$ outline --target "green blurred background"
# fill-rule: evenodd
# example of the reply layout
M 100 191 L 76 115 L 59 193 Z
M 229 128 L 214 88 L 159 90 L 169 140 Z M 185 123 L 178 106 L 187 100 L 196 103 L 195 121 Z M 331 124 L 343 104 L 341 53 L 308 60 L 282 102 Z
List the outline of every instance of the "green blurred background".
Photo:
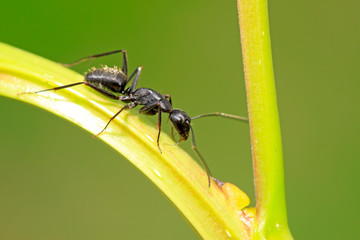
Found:
M 359 80 L 358 73 L 360 32 L 358 11 L 360 3 L 353 1 L 280 1 L 269 2 L 274 65 L 283 139 L 289 224 L 295 239 L 360 239 L 356 215 L 359 211 L 359 140 L 360 128 L 357 123 L 359 116 Z M 84 56 L 122 48 L 128 50 L 130 72 L 141 64 L 144 68 L 139 85 L 153 88 L 163 93 L 171 93 L 175 106 L 184 109 L 191 115 L 215 111 L 246 115 L 246 103 L 236 5 L 236 1 L 195 0 L 177 1 L 71 1 L 55 1 L 2 1 L 0 12 L 0 41 L 4 42 L 58 62 L 70 62 Z M 174 207 L 155 186 L 126 160 L 99 140 L 94 140 L 89 133 L 56 116 L 24 103 L 0 97 L 1 128 L 0 161 L 0 240 L 49 239 L 198 239 L 197 235 Z M 198 145 L 205 156 L 215 177 L 237 185 L 249 195 L 254 206 L 254 193 L 248 127 L 235 121 L 211 118 L 195 122 Z M 121 65 L 121 56 L 112 56 L 93 61 L 90 65 Z M 87 71 L 89 63 L 73 68 L 80 72 Z M 182 146 L 192 154 L 187 142 Z

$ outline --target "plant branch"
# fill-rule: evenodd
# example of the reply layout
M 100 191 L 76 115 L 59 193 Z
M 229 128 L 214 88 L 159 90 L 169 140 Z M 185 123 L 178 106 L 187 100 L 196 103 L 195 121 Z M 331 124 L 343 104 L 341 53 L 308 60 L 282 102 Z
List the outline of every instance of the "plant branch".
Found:
M 247 95 L 250 129 L 254 170 L 256 198 L 257 220 L 257 227 L 255 231 L 255 239 L 293 239 L 288 228 L 285 196 L 284 175 L 281 136 L 277 105 L 275 85 L 272 61 L 267 2 L 266 0 L 238 0 L 238 9 L 244 67 L 245 74 Z

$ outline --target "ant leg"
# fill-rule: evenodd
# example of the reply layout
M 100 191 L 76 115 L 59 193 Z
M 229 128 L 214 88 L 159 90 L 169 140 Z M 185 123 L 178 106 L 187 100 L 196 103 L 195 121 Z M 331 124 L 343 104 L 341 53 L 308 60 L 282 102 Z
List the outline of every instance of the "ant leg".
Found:
M 207 174 L 209 187 L 210 189 L 211 182 L 210 177 L 211 179 L 211 173 L 208 166 L 207 165 L 204 159 L 198 150 L 196 146 L 195 137 L 194 132 L 192 127 L 190 126 L 192 138 L 191 137 L 192 149 L 193 149 L 200 160 L 205 169 L 205 170 Z
M 183 141 L 180 140 L 178 141 L 174 144 L 169 144 L 165 143 L 166 145 L 173 146 L 177 146 Z
M 159 153 L 162 153 L 159 142 L 160 138 L 161 130 L 161 108 L 159 108 L 158 111 L 158 129 L 159 127 L 158 132 L 157 143 L 159 151 L 161 152 Z
M 127 83 L 130 82 L 133 77 L 134 77 L 134 80 L 132 84 L 125 92 L 128 93 L 133 93 L 135 91 L 136 87 L 137 84 L 143 67 L 141 67 L 143 66 L 139 67 L 133 72 L 129 78 L 128 77 Z
M 249 121 L 248 118 L 240 116 L 229 114 L 218 112 L 214 112 L 216 113 L 211 113 L 203 114 L 193 117 L 192 120 L 203 117 L 212 116 L 221 116 L 223 117 L 235 119 L 247 122 Z
M 34 94 L 42 92 L 50 91 L 55 90 L 55 91 L 58 90 L 71 87 L 82 84 L 85 84 L 85 82 L 79 82 L 71 84 L 58 87 L 42 90 L 38 91 L 28 92 L 21 92 L 16 95 L 30 94 Z
M 112 117 L 110 119 L 106 125 L 101 132 L 100 132 L 94 136 L 94 138 L 99 136 L 99 135 L 103 133 L 113 119 L 114 119 L 124 110 L 130 109 L 136 107 L 136 104 L 135 103 L 131 103 L 126 105 L 122 108 Z
M 139 109 L 139 113 L 142 114 L 148 114 L 148 112 L 149 112 L 155 108 L 155 107 L 160 106 L 160 102 L 153 102 L 155 103 L 151 103 L 147 104 L 141 108 Z M 149 114 L 152 115 L 154 114 Z
M 156 103 L 151 103 L 144 106 L 139 110 L 139 114 L 140 113 L 146 114 L 152 110 L 156 107 L 158 107 L 158 122 L 157 127 L 158 125 L 159 130 L 158 130 L 157 143 L 160 153 L 162 153 L 159 142 L 160 138 L 161 130 L 161 114 L 162 112 L 160 106 L 160 102 L 154 102 Z
M 174 128 L 175 127 L 171 126 L 171 137 L 173 141 L 175 141 Z
M 127 63 L 127 54 L 126 50 L 122 50 L 123 56 L 123 60 L 122 71 L 127 77 L 127 70 L 128 72 Z
M 164 96 L 170 103 L 172 107 L 172 102 L 171 95 L 169 94 L 164 95 Z
M 66 67 L 71 67 L 78 64 L 88 60 L 90 60 L 104 56 L 105 56 L 122 52 L 123 56 L 123 65 L 122 69 L 126 76 L 127 72 L 127 55 L 126 50 L 117 50 L 115 51 L 114 51 L 98 54 L 93 55 L 82 58 L 72 63 L 68 64 L 64 63 L 59 63 L 62 65 Z
M 116 94 L 112 94 L 111 92 L 106 91 L 101 88 L 98 87 L 94 85 L 88 84 L 86 81 L 85 83 L 86 85 L 92 88 L 98 92 L 108 97 L 113 99 L 118 100 L 120 99 L 120 97 L 115 95 Z

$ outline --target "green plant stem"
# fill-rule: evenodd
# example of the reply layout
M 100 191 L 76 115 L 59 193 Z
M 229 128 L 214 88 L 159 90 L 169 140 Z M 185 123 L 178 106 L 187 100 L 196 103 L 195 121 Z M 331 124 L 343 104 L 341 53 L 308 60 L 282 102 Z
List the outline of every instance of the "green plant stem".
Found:
M 266 0 L 238 0 L 238 9 L 244 67 L 245 74 L 247 95 L 250 129 L 253 159 L 255 181 L 257 220 L 257 226 L 255 230 L 255 239 L 293 239 L 288 228 L 285 196 L 284 175 L 282 149 L 281 136 L 277 105 L 275 85 L 272 61 L 267 2 Z
M 175 144 L 166 134 L 162 134 L 160 143 L 162 148 L 162 155 L 158 150 L 156 142 L 157 130 L 140 120 L 138 114 L 134 111 L 126 111 L 113 120 L 107 129 L 99 138 L 123 155 L 149 178 L 174 204 L 199 234 L 203 239 L 247 239 L 248 233 L 237 211 L 232 208 L 223 192 L 214 182 L 208 187 L 206 174 L 203 170 L 187 153 L 177 146 L 169 146 Z M 42 108 L 72 122 L 88 131 L 93 135 L 99 132 L 105 125 L 112 115 L 124 105 L 118 101 L 109 99 L 88 87 L 82 85 L 67 89 L 45 92 L 34 94 L 16 95 L 21 92 L 40 90 L 83 81 L 83 76 L 56 63 L 5 44 L 0 43 L 0 95 L 26 102 Z M 238 199 L 248 199 L 244 193 Z M 1 109 L 3 115 L 6 109 Z

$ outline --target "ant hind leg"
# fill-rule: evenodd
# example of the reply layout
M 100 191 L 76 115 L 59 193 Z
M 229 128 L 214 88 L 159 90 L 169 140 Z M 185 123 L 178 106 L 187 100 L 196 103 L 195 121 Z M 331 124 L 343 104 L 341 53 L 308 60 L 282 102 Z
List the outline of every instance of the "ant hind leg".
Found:
M 126 76 L 127 74 L 127 54 L 126 50 L 118 50 L 114 51 L 98 54 L 88 56 L 80 59 L 74 62 L 68 64 L 66 63 L 58 63 L 66 67 L 71 67 L 83 62 L 97 58 L 114 54 L 119 53 L 121 52 L 123 55 L 123 63 L 122 70 Z
M 72 87 L 77 85 L 84 84 L 84 82 L 76 82 L 78 83 L 74 83 L 58 87 L 47 89 L 42 90 L 38 91 L 28 92 L 21 92 L 16 95 L 31 94 L 36 94 L 42 92 L 50 91 L 54 90 L 54 91 L 66 88 Z

